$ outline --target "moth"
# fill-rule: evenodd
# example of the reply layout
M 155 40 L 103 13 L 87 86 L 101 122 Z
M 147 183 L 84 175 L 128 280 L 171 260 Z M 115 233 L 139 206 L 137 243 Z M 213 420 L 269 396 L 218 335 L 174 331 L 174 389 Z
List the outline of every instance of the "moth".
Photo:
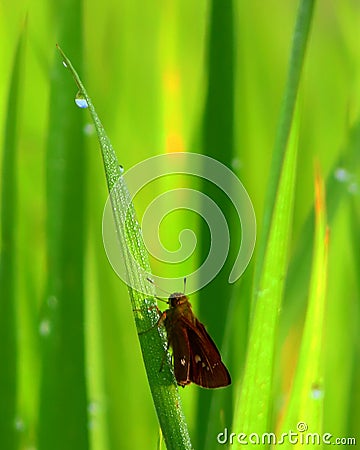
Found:
M 177 384 L 184 387 L 192 382 L 204 388 L 215 388 L 224 387 L 231 384 L 231 377 L 226 367 L 222 361 L 221 356 L 214 342 L 207 332 L 204 326 L 195 316 L 188 298 L 184 293 L 176 292 L 169 296 L 168 301 L 169 308 L 162 313 L 156 325 L 159 326 L 164 325 L 167 333 L 168 343 L 168 348 L 171 347 L 173 353 L 174 371 Z

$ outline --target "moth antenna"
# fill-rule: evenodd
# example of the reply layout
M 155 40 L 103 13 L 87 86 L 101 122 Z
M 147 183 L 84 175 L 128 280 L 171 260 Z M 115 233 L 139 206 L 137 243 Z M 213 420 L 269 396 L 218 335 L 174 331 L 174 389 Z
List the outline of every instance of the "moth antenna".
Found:
M 171 294 L 162 289 L 154 283 L 154 282 L 151 278 L 147 277 L 147 281 L 148 281 L 156 287 L 156 289 L 158 289 L 166 294 L 167 297 L 171 296 L 169 295 Z M 157 295 L 153 296 L 157 299 L 166 303 L 168 303 L 168 301 L 163 299 L 163 298 L 157 296 Z

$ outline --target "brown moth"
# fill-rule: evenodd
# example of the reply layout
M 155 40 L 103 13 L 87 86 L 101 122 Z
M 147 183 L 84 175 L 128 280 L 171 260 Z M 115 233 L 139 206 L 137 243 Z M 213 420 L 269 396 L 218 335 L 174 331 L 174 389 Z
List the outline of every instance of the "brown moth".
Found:
M 184 387 L 192 382 L 205 388 L 214 388 L 223 387 L 231 384 L 231 380 L 229 372 L 221 360 L 221 356 L 214 342 L 207 332 L 204 326 L 195 316 L 187 296 L 183 293 L 178 292 L 170 295 L 167 302 L 170 308 L 163 312 L 158 321 L 157 326 L 164 324 L 167 333 L 168 343 L 168 347 L 171 346 L 173 352 L 174 370 L 176 380 L 179 385 Z

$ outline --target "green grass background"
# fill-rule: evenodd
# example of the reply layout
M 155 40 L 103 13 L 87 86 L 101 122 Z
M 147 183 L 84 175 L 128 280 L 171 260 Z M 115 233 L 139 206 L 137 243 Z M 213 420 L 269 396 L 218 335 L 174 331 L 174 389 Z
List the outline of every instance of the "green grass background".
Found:
M 78 70 L 125 169 L 151 156 L 174 151 L 197 151 L 214 157 L 231 166 L 245 185 L 254 205 L 260 234 L 273 149 L 288 66 L 297 2 L 268 0 L 248 2 L 192 1 L 149 2 L 115 1 L 7 2 L 0 2 L 0 129 L 3 146 L 1 190 L 1 206 L 0 365 L 0 449 L 148 449 L 157 447 L 159 429 L 146 378 L 126 288 L 111 269 L 103 249 L 101 231 L 102 213 L 107 194 L 97 136 L 83 132 L 90 119 L 87 111 L 79 110 L 74 103 L 76 88 L 55 50 L 55 43 L 60 44 Z M 280 317 L 271 422 L 275 430 L 280 426 L 299 350 L 308 296 L 314 228 L 312 218 L 315 161 L 319 164 L 326 182 L 328 223 L 330 227 L 329 267 L 325 314 L 323 430 L 337 436 L 357 436 L 360 417 L 359 269 L 360 239 L 359 165 L 360 143 L 360 7 L 356 0 L 345 2 L 325 1 L 316 4 L 301 86 L 297 175 L 294 216 L 285 293 Z M 218 345 L 226 347 L 225 357 L 233 378 L 233 386 L 225 391 L 211 392 L 192 386 L 181 391 L 194 448 L 218 448 L 215 435 L 230 426 L 244 367 L 250 319 L 253 261 L 237 286 L 226 285 L 231 260 L 213 284 L 191 300 Z M 164 242 L 171 246 L 181 229 L 192 224 L 202 237 L 202 227 L 192 215 L 183 214 L 162 230 Z M 207 240 L 202 238 L 198 259 L 206 252 Z M 338 169 L 346 169 L 346 181 L 337 180 Z M 195 268 L 197 261 L 192 258 L 188 268 Z M 315 364 L 310 355 L 306 365 Z M 208 186 L 199 187 L 211 194 Z

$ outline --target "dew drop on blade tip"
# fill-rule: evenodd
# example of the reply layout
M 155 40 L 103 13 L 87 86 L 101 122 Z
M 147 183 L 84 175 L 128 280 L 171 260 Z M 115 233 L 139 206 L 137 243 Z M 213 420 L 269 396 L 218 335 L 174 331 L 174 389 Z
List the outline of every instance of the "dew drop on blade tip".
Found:
M 88 104 L 84 96 L 81 92 L 78 92 L 75 98 L 75 102 L 78 107 L 81 108 L 87 108 L 88 106 Z

